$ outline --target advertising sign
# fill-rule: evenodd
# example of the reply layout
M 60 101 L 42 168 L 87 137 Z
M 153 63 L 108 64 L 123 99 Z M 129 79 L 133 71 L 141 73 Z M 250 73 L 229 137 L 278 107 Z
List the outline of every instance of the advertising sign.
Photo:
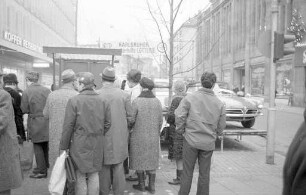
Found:
M 4 39 L 10 42 L 20 46 L 36 52 L 42 53 L 42 47 L 39 46 L 24 39 L 23 39 L 20 37 L 14 34 L 7 31 L 4 31 L 4 36 L 3 34 Z
M 302 45 L 304 46 L 297 46 L 295 49 L 295 59 L 294 57 L 295 61 L 295 66 L 306 66 L 306 45 Z

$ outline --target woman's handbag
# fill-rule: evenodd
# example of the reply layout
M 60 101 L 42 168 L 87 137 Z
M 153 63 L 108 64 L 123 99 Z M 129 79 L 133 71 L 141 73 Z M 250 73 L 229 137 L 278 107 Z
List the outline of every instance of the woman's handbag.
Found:
M 67 155 L 65 150 L 57 159 L 54 165 L 51 175 L 48 188 L 49 188 L 49 193 L 50 191 L 51 195 L 62 195 L 63 193 L 66 181 L 66 176 L 65 165 L 66 157 Z
M 67 179 L 69 183 L 72 183 L 76 182 L 76 177 L 77 179 L 76 174 L 75 165 L 70 155 L 69 156 L 69 151 L 65 160 L 65 167 L 66 171 Z

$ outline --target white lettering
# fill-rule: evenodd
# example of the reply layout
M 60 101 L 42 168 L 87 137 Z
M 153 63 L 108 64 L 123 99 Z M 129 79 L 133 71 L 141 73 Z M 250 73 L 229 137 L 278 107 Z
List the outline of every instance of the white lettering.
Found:
M 303 55 L 303 63 L 306 64 L 306 50 L 304 50 Z
M 34 51 L 42 53 L 42 48 L 28 41 L 23 39 L 20 37 L 14 34 L 10 33 L 6 31 L 4 33 L 4 39 L 15 44 L 31 50 Z

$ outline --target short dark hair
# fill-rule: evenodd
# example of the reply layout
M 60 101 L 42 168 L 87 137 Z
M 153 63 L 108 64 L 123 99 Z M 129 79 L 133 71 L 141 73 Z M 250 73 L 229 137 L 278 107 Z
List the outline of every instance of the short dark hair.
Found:
M 214 85 L 215 84 L 217 79 L 216 80 L 216 76 L 215 73 L 211 72 L 204 72 L 201 77 L 201 83 L 204 88 L 206 88 L 211 89 Z
M 141 73 L 140 71 L 136 69 L 133 69 L 129 71 L 127 75 L 127 80 L 130 81 L 131 81 L 135 83 L 139 83 L 139 82 L 141 79 Z

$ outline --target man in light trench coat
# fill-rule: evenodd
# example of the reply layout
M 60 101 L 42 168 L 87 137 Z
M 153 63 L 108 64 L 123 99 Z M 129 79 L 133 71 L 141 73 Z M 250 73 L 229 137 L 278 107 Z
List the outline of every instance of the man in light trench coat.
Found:
M 112 123 L 109 131 L 105 134 L 103 144 L 104 144 L 103 151 L 104 160 L 103 163 L 102 170 L 99 175 L 100 177 L 100 195 L 108 195 L 110 191 L 111 185 L 114 195 L 123 195 L 125 187 L 125 178 L 123 166 L 123 162 L 128 156 L 128 125 L 131 119 L 131 114 L 132 110 L 129 94 L 118 88 L 114 86 L 114 81 L 116 80 L 115 71 L 113 67 L 108 67 L 103 70 L 102 77 L 103 86 L 98 92 L 101 98 L 105 99 L 110 108 L 111 115 L 111 119 Z

